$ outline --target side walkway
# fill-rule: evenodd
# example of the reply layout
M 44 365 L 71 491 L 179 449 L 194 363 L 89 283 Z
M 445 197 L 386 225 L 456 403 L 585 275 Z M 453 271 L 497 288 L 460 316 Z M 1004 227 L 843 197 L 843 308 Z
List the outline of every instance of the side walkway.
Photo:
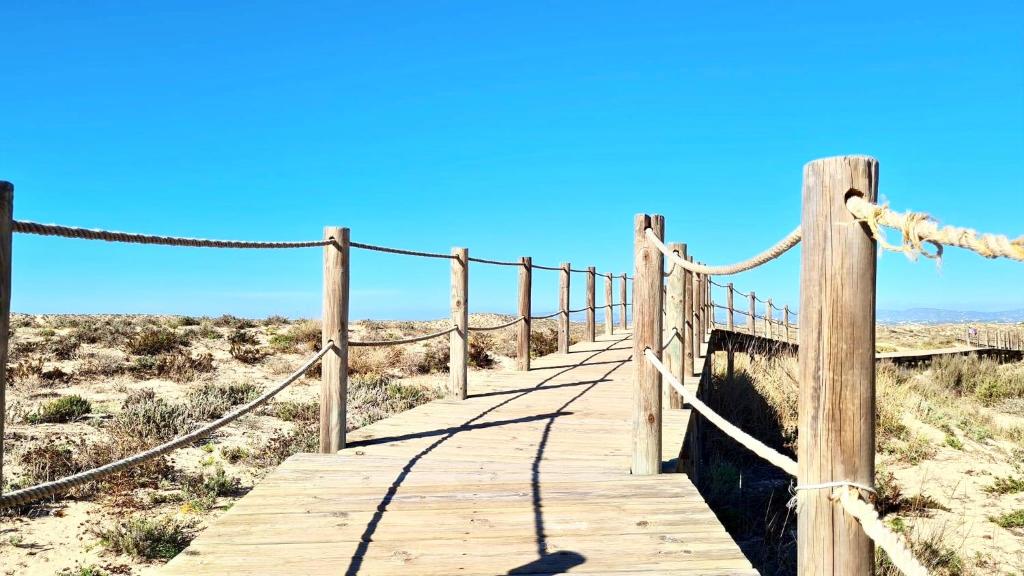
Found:
M 574 345 L 568 354 L 540 358 L 529 373 L 503 372 L 472 373 L 469 398 L 464 401 L 435 401 L 351 433 L 351 446 L 337 455 L 301 454 L 287 460 L 165 567 L 165 574 L 405 574 L 426 575 L 481 574 L 634 573 L 740 575 L 756 574 L 685 474 L 636 477 L 629 475 L 630 412 L 632 388 L 631 341 L 622 335 L 600 337 L 597 343 Z M 688 410 L 666 411 L 663 443 L 666 469 L 674 469 L 687 424 Z

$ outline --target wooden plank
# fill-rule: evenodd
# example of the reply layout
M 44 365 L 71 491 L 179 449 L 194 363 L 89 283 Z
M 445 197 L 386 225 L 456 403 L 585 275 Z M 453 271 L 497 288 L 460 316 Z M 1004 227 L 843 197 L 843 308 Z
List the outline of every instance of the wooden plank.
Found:
M 473 395 L 459 401 L 445 399 L 428 403 L 349 433 L 349 447 L 336 454 L 299 454 L 288 459 L 200 535 L 191 546 L 162 569 L 164 574 L 457 574 L 555 573 L 616 574 L 647 573 L 756 575 L 689 479 L 683 474 L 631 475 L 632 405 L 624 400 L 633 388 L 632 341 L 625 335 L 601 335 L 596 342 L 574 344 L 568 352 L 535 359 L 530 372 L 470 372 Z M 664 413 L 659 464 L 674 470 L 689 419 L 689 410 L 671 410 Z

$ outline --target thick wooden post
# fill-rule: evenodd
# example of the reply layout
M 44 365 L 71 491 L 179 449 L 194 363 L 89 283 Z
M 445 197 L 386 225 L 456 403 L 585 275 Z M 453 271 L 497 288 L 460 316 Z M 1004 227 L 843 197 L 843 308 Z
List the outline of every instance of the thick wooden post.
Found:
M 668 279 L 667 296 L 664 303 L 666 312 L 665 322 L 667 326 L 669 340 L 662 355 L 663 361 L 666 367 L 680 382 L 684 382 L 686 371 L 684 343 L 687 334 L 686 329 L 685 302 L 685 269 L 680 266 L 671 266 Z M 669 408 L 677 409 L 682 407 L 682 399 L 672 386 L 663 386 L 663 405 Z M 672 243 L 667 246 L 674 253 L 685 258 L 686 254 L 686 245 L 681 243 Z
M 687 277 L 689 278 L 688 291 L 690 329 L 691 347 L 693 359 L 692 373 L 696 375 L 700 356 L 702 339 L 700 328 L 700 297 L 699 274 L 691 271 L 687 271 Z M 690 262 L 694 262 L 692 255 L 686 259 Z
M 620 321 L 619 319 L 620 326 L 624 331 L 628 329 L 628 323 L 627 312 L 628 304 L 627 299 L 628 295 L 627 280 L 627 274 L 623 273 L 621 276 L 620 291 Z
M 452 322 L 455 328 L 450 334 L 450 359 L 449 363 L 450 379 L 449 397 L 456 399 L 466 399 L 468 391 L 468 284 L 469 264 L 467 248 L 453 248 L 451 254 L 455 257 L 451 261 L 451 304 Z
M 532 257 L 521 257 L 520 262 L 518 292 L 518 313 L 522 320 L 519 325 L 517 340 L 517 370 L 522 371 L 529 371 L 531 362 L 530 353 L 530 342 L 532 323 L 531 317 L 532 311 Z
M 785 305 L 783 311 L 783 317 L 785 332 L 784 336 L 786 341 L 789 342 L 791 338 L 790 335 L 790 323 L 789 310 L 788 305 Z
M 636 475 L 660 474 L 661 468 L 662 399 L 660 373 L 644 356 L 645 350 L 649 349 L 660 355 L 662 344 L 662 284 L 664 269 L 664 258 L 660 251 L 646 239 L 646 229 L 651 228 L 659 239 L 664 238 L 664 220 L 662 216 L 640 214 L 635 217 L 634 228 L 634 335 L 633 358 L 634 370 L 632 466 L 632 473 Z
M 6 371 L 9 347 L 10 294 L 11 290 L 12 264 L 13 202 L 14 187 L 10 182 L 0 181 L 0 494 L 2 494 L 4 485 L 3 468 L 5 447 L 4 442 L 4 423 L 6 412 Z
M 715 312 L 712 291 L 711 276 L 709 275 L 705 277 L 705 298 L 707 314 L 707 324 L 706 328 L 709 330 L 713 330 L 715 325 Z
M 585 314 L 586 318 L 584 338 L 586 342 L 594 342 L 596 338 L 596 271 L 595 267 L 591 266 L 587 268 L 586 279 L 586 307 Z
M 349 285 L 350 281 L 349 258 L 349 228 L 325 227 L 323 239 L 332 241 L 323 248 L 322 347 L 332 349 L 321 359 L 320 453 L 335 453 L 345 447 L 347 415 L 348 344 Z
M 766 337 L 770 338 L 774 338 L 773 319 L 773 307 L 772 300 L 770 297 L 767 301 L 765 309 L 766 310 L 765 317 L 765 323 Z
M 729 282 L 727 289 L 727 326 L 729 331 L 734 331 L 734 313 L 733 309 L 734 305 L 734 288 L 733 283 Z
M 749 295 L 749 305 L 748 326 L 752 335 L 756 335 L 756 298 L 755 293 L 752 289 Z
M 561 267 L 559 281 L 559 302 L 560 310 L 558 328 L 558 352 L 564 354 L 568 353 L 570 344 L 570 321 L 569 317 L 570 303 L 570 263 L 563 263 Z
M 605 335 L 612 335 L 614 330 L 613 307 L 613 278 L 611 273 L 605 274 L 605 302 L 604 319 Z
M 866 226 L 856 222 L 844 203 L 849 194 L 858 193 L 871 203 L 877 199 L 878 161 L 865 157 L 840 157 L 813 161 L 804 167 L 799 355 L 800 394 L 799 399 L 798 486 L 847 480 L 870 486 L 874 483 L 876 244 Z M 874 546 L 857 521 L 832 500 L 833 489 L 798 491 L 798 573 L 802 576 L 840 575 L 859 576 L 873 574 Z

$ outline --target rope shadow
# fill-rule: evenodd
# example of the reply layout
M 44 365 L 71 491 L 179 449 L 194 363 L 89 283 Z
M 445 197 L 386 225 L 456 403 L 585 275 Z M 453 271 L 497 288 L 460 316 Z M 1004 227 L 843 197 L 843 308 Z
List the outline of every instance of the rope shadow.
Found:
M 585 364 L 587 360 L 597 356 L 602 353 L 613 349 L 614 345 L 626 341 L 628 336 L 610 343 L 607 347 L 592 352 L 591 356 L 583 359 L 578 363 L 545 378 L 534 387 L 527 389 L 488 408 L 444 435 L 411 458 L 398 474 L 382 498 L 374 514 L 363 533 L 359 544 L 345 572 L 345 576 L 357 576 L 374 535 L 383 519 L 389 505 L 393 501 L 401 486 L 418 462 L 440 446 L 471 425 L 493 412 L 541 388 L 555 378 Z M 590 386 L 597 386 L 597 381 Z

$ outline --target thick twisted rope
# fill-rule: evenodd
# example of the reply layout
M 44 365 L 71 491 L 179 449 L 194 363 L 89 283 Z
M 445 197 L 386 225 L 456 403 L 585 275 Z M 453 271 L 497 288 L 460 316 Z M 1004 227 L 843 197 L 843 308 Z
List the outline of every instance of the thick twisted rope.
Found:
M 402 249 L 386 247 L 358 242 L 349 242 L 351 247 L 356 248 L 387 253 L 442 259 L 456 259 L 456 256 L 449 254 L 425 252 Z
M 298 379 L 322 358 L 327 352 L 333 350 L 333 342 L 329 342 L 323 349 L 311 357 L 300 367 L 280 383 L 272 387 L 257 398 L 239 407 L 220 418 L 194 431 L 132 456 L 60 479 L 3 494 L 0 498 L 0 509 L 26 504 L 67 490 L 130 468 L 184 446 L 189 445 L 257 408 L 266 402 L 286 387 Z
M 401 339 L 382 341 L 349 341 L 348 345 L 352 347 L 364 347 L 385 346 L 405 344 L 413 343 L 431 339 L 443 336 L 455 331 L 457 328 L 453 326 L 445 330 L 429 334 Z
M 907 576 L 929 576 L 928 570 L 914 556 L 907 546 L 904 540 L 890 529 L 882 522 L 873 506 L 863 500 L 857 490 L 847 487 L 838 492 L 838 500 L 846 512 L 858 520 L 865 533 L 876 545 L 884 550 L 894 565 Z
M 544 270 L 555 271 L 562 271 L 562 267 L 554 267 L 541 265 L 537 264 L 533 264 L 532 267 L 533 268 Z
M 729 275 L 752 269 L 777 258 L 800 242 L 801 238 L 801 231 L 799 227 L 770 248 L 744 261 L 728 265 L 712 266 L 694 263 L 684 259 L 670 250 L 657 236 L 651 228 L 646 229 L 646 238 L 654 244 L 669 260 L 694 273 L 712 275 Z
M 44 224 L 27 221 L 13 221 L 13 230 L 19 233 L 70 238 L 141 244 L 195 247 L 228 248 L 271 249 L 315 247 L 329 245 L 333 240 L 283 242 L 242 241 L 230 240 L 216 240 L 150 235 L 81 228 L 49 224 Z
M 987 233 L 981 234 L 972 229 L 953 226 L 941 226 L 926 213 L 916 212 L 897 213 L 886 206 L 872 203 L 859 196 L 854 195 L 847 199 L 846 205 L 855 218 L 865 223 L 881 246 L 887 250 L 903 252 L 909 257 L 913 258 L 920 254 L 930 258 L 941 258 L 944 244 L 967 249 L 987 258 L 997 258 L 1002 257 L 1024 262 L 1024 235 L 1012 241 L 1007 236 Z M 889 244 L 880 228 L 882 226 L 899 230 L 902 234 L 903 243 L 899 247 Z M 932 244 L 936 250 L 933 254 L 922 247 L 925 242 Z
M 911 553 L 902 539 L 883 524 L 873 506 L 863 500 L 857 490 L 844 486 L 838 497 L 839 502 L 848 513 L 859 521 L 867 536 L 888 554 L 894 565 L 908 576 L 928 576 L 928 572 Z M 794 477 L 798 475 L 798 465 L 796 461 L 774 450 L 730 423 L 696 398 L 695 394 L 685 388 L 660 361 L 653 351 L 648 348 L 644 352 L 645 357 L 683 398 L 685 402 L 704 416 L 724 433 L 755 454 L 781 469 Z M 796 489 L 809 489 L 830 488 L 835 484 L 851 484 L 846 482 L 836 482 L 802 487 Z
M 547 315 L 541 316 L 531 316 L 531 320 L 540 320 L 552 318 L 560 315 L 563 313 L 560 311 Z
M 644 352 L 644 356 L 662 375 L 689 405 L 700 413 L 722 431 L 750 451 L 793 476 L 797 475 L 798 466 L 796 461 L 769 447 L 726 420 L 697 398 L 695 394 L 684 387 L 662 363 L 654 352 L 648 348 Z
M 472 326 L 467 329 L 470 331 L 488 331 L 497 330 L 509 327 L 518 323 L 526 319 L 525 317 L 521 316 L 509 322 L 501 324 L 496 326 L 480 327 L 472 327 Z

